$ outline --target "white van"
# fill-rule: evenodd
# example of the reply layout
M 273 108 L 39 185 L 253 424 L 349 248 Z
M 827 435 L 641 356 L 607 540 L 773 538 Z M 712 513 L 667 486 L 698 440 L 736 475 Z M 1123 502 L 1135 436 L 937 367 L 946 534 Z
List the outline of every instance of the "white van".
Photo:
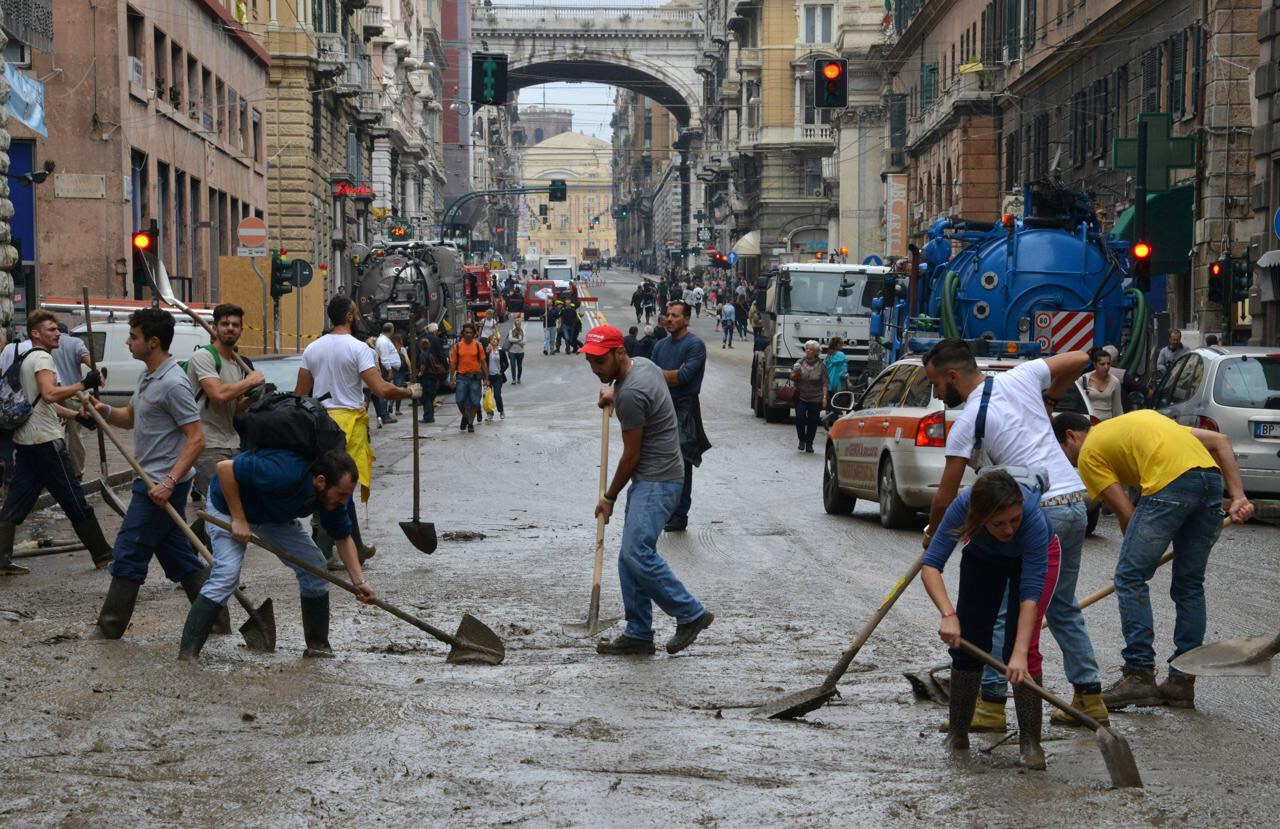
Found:
M 117 405 L 127 403 L 135 390 L 145 367 L 142 362 L 133 358 L 127 346 L 127 339 L 130 331 L 126 314 L 115 314 L 109 320 L 95 319 L 93 327 L 93 342 L 90 344 L 88 333 L 83 323 L 70 329 L 72 335 L 81 338 L 91 350 L 98 367 L 105 370 L 106 379 L 99 396 L 106 402 Z M 184 316 L 176 316 L 174 338 L 168 351 L 180 361 L 186 361 L 193 351 L 211 342 L 206 331 Z

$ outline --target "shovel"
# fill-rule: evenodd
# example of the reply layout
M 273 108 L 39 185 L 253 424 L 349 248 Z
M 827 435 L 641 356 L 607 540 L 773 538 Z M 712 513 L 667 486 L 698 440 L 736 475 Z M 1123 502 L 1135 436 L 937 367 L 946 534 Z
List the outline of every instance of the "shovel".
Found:
M 268 597 L 258 608 L 254 608 L 251 602 L 240 589 L 236 589 L 233 594 L 249 616 L 239 630 L 248 648 L 255 651 L 274 652 L 276 644 L 276 631 L 272 601 Z M 135 472 L 149 488 L 154 488 L 154 482 L 124 445 L 119 437 L 89 401 L 87 395 L 82 393 L 80 397 L 82 407 L 91 413 L 98 425 L 100 433 L 105 433 Z M 187 537 L 195 550 L 212 566 L 213 562 L 212 556 L 196 534 L 171 504 L 166 501 L 165 510 Z
M 33 548 L 13 553 L 11 558 L 18 559 L 33 558 L 57 555 L 82 551 L 86 549 L 85 545 L 77 543 L 67 545 Z
M 922 566 L 924 557 L 922 553 L 884 599 L 875 613 L 844 652 L 839 661 L 830 671 L 821 685 L 782 697 L 749 712 L 754 716 L 775 719 L 788 719 L 800 717 L 821 707 L 837 693 L 836 685 L 846 672 L 863 645 L 900 596 L 915 578 Z
M 1280 633 L 1225 640 L 1200 646 L 1177 657 L 1170 663 L 1172 667 L 1184 673 L 1201 676 L 1269 676 L 1272 671 L 1272 660 L 1280 651 Z
M 1125 738 L 1110 728 L 1101 724 L 1028 678 L 1021 684 L 1038 696 L 1070 715 L 1083 725 L 1093 730 L 1112 783 L 1116 788 L 1143 787 L 1141 777 L 1131 750 Z M 1007 672 L 1007 666 L 989 654 L 962 638 L 959 642 L 959 648 L 1003 674 Z
M 437 535 L 434 523 L 420 521 L 420 444 L 418 411 L 419 403 L 417 399 L 412 399 L 413 461 L 414 484 L 413 491 L 413 521 L 401 521 L 400 527 L 413 546 L 420 551 L 427 554 L 433 553 L 437 547 Z
M 451 649 L 446 661 L 453 664 L 501 664 L 505 657 L 505 647 L 496 633 L 470 614 L 464 614 L 456 633 L 452 635 L 376 597 L 370 603 L 422 630 L 439 640 L 450 645 Z M 255 544 L 273 554 L 285 562 L 354 594 L 358 594 L 357 589 L 349 582 L 294 556 L 285 550 L 254 535 L 249 539 Z M 229 524 L 201 510 L 196 513 L 208 523 L 230 531 Z
M 583 623 L 562 623 L 562 630 L 568 637 L 582 639 L 595 636 L 611 627 L 621 620 L 619 616 L 600 620 L 599 615 L 605 529 L 604 517 L 600 516 L 597 520 L 593 578 L 587 621 Z M 612 408 L 607 407 L 603 410 L 602 419 L 601 454 L 599 476 L 599 495 L 603 495 L 607 486 L 607 476 L 609 429 L 608 423 Z
M 109 471 L 106 450 L 106 439 L 100 430 L 97 435 L 100 463 L 101 497 L 108 507 L 122 517 L 125 515 L 125 507 L 109 485 Z M 90 309 L 89 290 L 87 286 L 83 288 L 82 298 L 86 330 L 88 337 L 88 353 L 91 369 L 97 370 L 96 360 L 94 356 L 95 347 Z

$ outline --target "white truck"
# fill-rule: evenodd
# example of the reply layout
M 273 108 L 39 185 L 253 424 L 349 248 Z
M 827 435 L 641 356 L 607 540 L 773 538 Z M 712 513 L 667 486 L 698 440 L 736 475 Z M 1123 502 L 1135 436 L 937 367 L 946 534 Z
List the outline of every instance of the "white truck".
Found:
M 792 263 L 783 265 L 757 282 L 757 301 L 761 308 L 765 346 L 754 354 L 751 378 L 751 404 L 755 414 L 771 423 L 783 421 L 788 415 L 793 403 L 779 399 L 778 391 L 789 383 L 793 364 L 804 356 L 804 342 L 816 340 L 825 352 L 828 340 L 835 335 L 843 339 L 850 380 L 854 380 L 867 370 L 870 344 L 871 301 L 882 289 L 885 276 L 892 272 L 888 267 L 864 265 L 816 263 Z
M 540 262 L 540 278 L 551 280 L 562 280 L 572 282 L 577 276 L 577 267 L 576 256 L 542 256 Z

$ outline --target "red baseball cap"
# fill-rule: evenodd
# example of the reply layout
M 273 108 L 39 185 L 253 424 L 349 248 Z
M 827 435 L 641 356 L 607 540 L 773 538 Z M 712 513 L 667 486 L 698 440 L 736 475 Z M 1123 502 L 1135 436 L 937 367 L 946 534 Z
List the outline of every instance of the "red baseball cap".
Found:
M 601 356 L 624 345 L 622 332 L 618 328 L 611 326 L 596 326 L 587 333 L 584 344 L 581 350 L 590 356 Z

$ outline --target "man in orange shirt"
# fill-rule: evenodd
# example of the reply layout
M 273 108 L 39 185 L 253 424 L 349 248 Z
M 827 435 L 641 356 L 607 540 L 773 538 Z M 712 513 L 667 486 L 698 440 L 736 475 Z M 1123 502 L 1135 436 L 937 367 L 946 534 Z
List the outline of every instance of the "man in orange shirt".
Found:
M 476 326 L 468 321 L 461 328 L 461 339 L 453 348 L 450 357 L 451 380 L 455 388 L 455 399 L 461 415 L 460 431 L 474 432 L 474 422 L 479 418 L 483 389 L 489 385 L 484 348 L 476 338 Z

